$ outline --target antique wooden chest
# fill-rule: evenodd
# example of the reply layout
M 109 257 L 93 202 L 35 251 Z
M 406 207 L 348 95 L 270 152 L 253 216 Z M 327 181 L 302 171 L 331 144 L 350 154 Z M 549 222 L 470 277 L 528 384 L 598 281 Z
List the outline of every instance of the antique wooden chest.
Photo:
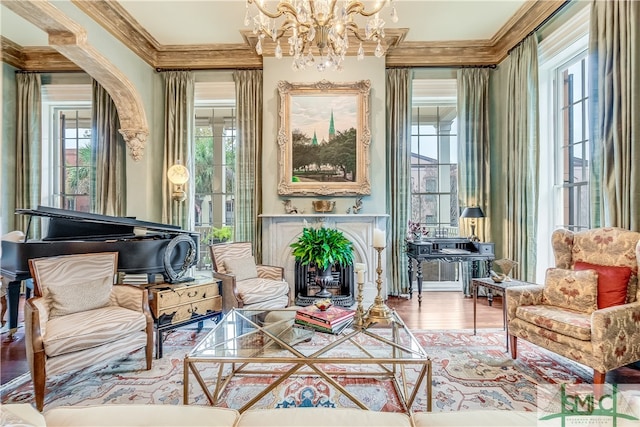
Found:
M 176 324 L 185 322 L 189 320 L 195 321 L 203 317 L 222 312 L 222 298 L 219 293 L 219 281 L 214 279 L 206 279 L 197 281 L 175 284 L 157 284 L 149 286 L 149 305 L 153 316 L 159 326 L 170 324 Z

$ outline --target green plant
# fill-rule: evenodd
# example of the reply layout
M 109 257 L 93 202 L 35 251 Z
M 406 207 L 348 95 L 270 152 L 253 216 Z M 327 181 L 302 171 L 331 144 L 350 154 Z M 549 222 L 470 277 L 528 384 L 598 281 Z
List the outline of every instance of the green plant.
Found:
M 229 226 L 223 226 L 219 228 L 214 227 L 210 229 L 208 233 L 203 237 L 205 243 L 210 241 L 214 239 L 221 241 L 229 241 L 232 237 L 232 228 Z
M 292 254 L 296 260 L 300 262 L 304 265 L 314 264 L 319 270 L 325 270 L 336 264 L 342 266 L 351 265 L 353 262 L 353 249 L 352 244 L 344 235 L 340 230 L 322 227 L 320 228 L 304 228 L 302 234 L 297 241 L 289 245 L 293 249 Z

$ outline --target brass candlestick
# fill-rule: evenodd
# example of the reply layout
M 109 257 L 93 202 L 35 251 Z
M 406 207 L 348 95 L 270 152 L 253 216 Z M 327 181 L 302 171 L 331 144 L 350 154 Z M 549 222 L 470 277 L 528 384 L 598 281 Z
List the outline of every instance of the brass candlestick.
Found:
M 377 294 L 374 300 L 374 304 L 369 309 L 366 315 L 365 324 L 367 326 L 373 323 L 390 323 L 392 318 L 392 310 L 385 304 L 381 294 L 382 290 L 382 263 L 381 254 L 385 247 L 373 247 L 378 253 L 378 263 L 376 271 L 378 276 L 376 281 L 377 285 Z
M 359 329 L 363 329 L 365 322 L 365 318 L 364 320 L 365 315 L 362 303 L 363 295 L 362 296 L 364 282 L 360 282 L 358 279 L 358 294 L 356 298 L 357 302 L 357 306 L 356 313 L 354 319 L 354 326 Z

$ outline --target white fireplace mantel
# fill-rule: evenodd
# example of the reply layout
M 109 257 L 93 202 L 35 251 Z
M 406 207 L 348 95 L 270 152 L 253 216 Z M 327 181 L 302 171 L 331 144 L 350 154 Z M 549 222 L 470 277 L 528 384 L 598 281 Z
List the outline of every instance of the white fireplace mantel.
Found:
M 354 250 L 354 262 L 366 264 L 365 284 L 363 292 L 363 303 L 365 307 L 372 303 L 377 293 L 376 284 L 377 275 L 378 253 L 373 247 L 373 237 L 375 228 L 386 232 L 388 215 L 382 214 L 262 214 L 263 234 L 263 263 L 270 265 L 282 266 L 285 270 L 285 278 L 290 285 L 293 293 L 295 282 L 295 260 L 291 253 L 290 245 L 295 242 L 305 226 L 316 227 L 322 226 L 340 229 L 353 244 Z M 386 299 L 387 293 L 386 284 L 388 283 L 386 267 L 386 251 L 381 252 L 381 264 L 383 271 L 383 278 L 382 296 Z

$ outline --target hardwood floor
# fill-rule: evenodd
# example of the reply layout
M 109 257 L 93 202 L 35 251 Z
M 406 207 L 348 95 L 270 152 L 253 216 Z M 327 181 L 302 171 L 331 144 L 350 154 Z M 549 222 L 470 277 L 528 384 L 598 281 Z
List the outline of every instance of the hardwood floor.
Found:
M 473 329 L 473 298 L 467 298 L 460 292 L 423 292 L 422 305 L 418 305 L 418 299 L 416 295 L 411 299 L 392 297 L 388 299 L 387 305 L 397 311 L 400 316 L 411 329 L 433 330 L 444 329 Z M 0 384 L 4 384 L 28 371 L 28 366 L 25 355 L 24 328 L 20 327 L 12 342 L 6 342 L 7 335 L 3 333 L 0 357 L 1 363 L 0 369 L 1 379 Z M 493 302 L 493 306 L 489 306 L 486 298 L 478 298 L 477 309 L 477 325 L 478 329 L 487 328 L 502 328 L 502 300 L 500 296 L 495 296 Z M 640 383 L 640 370 L 624 367 L 607 373 L 607 381 L 614 383 Z

